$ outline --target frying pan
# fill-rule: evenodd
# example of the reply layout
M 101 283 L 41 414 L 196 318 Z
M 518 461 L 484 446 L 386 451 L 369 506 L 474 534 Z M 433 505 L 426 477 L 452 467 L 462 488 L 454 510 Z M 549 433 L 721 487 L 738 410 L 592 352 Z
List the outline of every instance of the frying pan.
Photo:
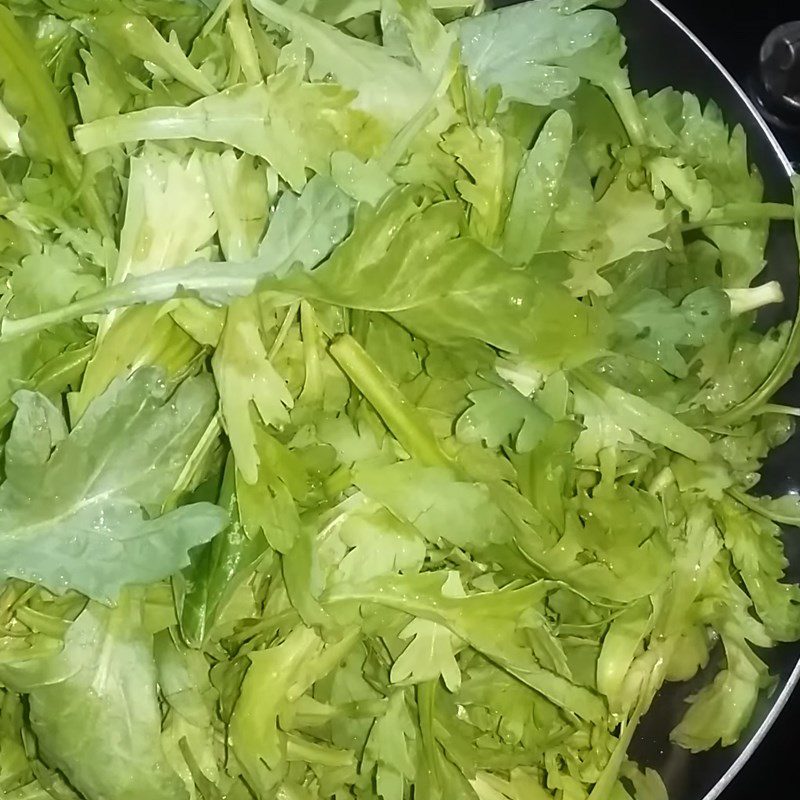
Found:
M 697 37 L 657 0 L 630 0 L 616 12 L 628 45 L 631 80 L 635 90 L 647 89 L 652 92 L 669 86 L 696 94 L 703 103 L 712 99 L 721 108 L 728 124 L 740 124 L 748 136 L 750 161 L 757 166 L 764 180 L 766 200 L 791 203 L 790 180 L 792 166 L 769 129 L 742 89 Z M 736 745 L 693 755 L 669 742 L 669 733 L 683 716 L 686 698 L 711 681 L 719 666 L 718 659 L 691 682 L 665 685 L 642 724 L 629 754 L 642 765 L 655 768 L 663 777 L 672 800 L 717 800 L 762 741 L 800 680 L 800 643 L 783 645 L 760 653 L 777 682 L 772 692 L 762 696 L 751 724 Z M 759 319 L 759 326 L 770 326 L 796 314 L 798 290 L 798 254 L 791 222 L 773 223 L 763 280 L 780 280 L 787 300 L 782 306 L 774 306 Z M 800 490 L 800 430 L 796 437 L 770 455 L 756 493 L 778 495 Z M 791 530 L 784 536 L 791 565 L 786 578 L 800 582 L 800 533 Z M 779 401 L 800 406 L 800 377 L 796 377 L 781 393 Z M 502 0 L 494 5 L 512 5 L 514 0 Z
M 740 124 L 747 134 L 750 159 L 763 175 L 767 200 L 791 203 L 791 190 L 788 178 L 793 168 L 766 124 L 743 91 L 706 47 L 667 9 L 656 0 L 631 0 L 617 13 L 629 47 L 629 65 L 634 89 L 656 90 L 668 86 L 693 92 L 704 102 L 712 98 L 722 110 L 728 124 Z M 667 735 L 684 714 L 686 697 L 710 681 L 719 665 L 713 664 L 708 671 L 689 684 L 668 686 L 657 699 L 640 730 L 640 735 L 630 755 L 660 772 L 674 800 L 714 800 L 719 797 L 764 738 L 800 680 L 800 644 L 789 644 L 761 653 L 778 682 L 770 696 L 763 695 L 754 718 L 737 745 L 694 756 L 670 743 Z M 788 301 L 781 307 L 774 307 L 758 321 L 766 327 L 796 314 L 798 290 L 798 255 L 792 223 L 774 223 L 767 251 L 767 265 L 763 278 L 780 280 Z M 780 495 L 800 488 L 800 435 L 773 453 L 762 471 L 762 479 L 756 491 L 761 494 Z M 788 531 L 784 538 L 790 563 L 789 580 L 800 581 L 800 538 L 797 531 Z M 800 380 L 797 376 L 782 392 L 782 401 L 794 405 L 800 404 Z

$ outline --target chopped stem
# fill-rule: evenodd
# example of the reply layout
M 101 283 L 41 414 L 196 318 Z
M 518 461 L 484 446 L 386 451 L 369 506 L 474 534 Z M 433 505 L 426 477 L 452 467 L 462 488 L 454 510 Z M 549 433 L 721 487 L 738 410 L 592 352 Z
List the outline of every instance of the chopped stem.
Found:
M 300 325 L 305 372 L 305 377 L 302 391 L 299 400 L 313 405 L 322 401 L 324 390 L 324 382 L 320 360 L 320 342 L 321 336 L 315 313 L 311 304 L 304 300 L 300 304 Z
M 150 303 L 164 302 L 176 296 L 197 296 L 212 305 L 223 305 L 235 298 L 252 294 L 263 276 L 261 267 L 257 261 L 239 263 L 228 262 L 227 269 L 221 270 L 219 262 L 196 262 L 185 266 L 128 278 L 121 283 L 112 285 L 100 292 L 50 311 L 18 319 L 3 317 L 0 329 L 0 338 L 11 339 L 92 314 L 108 313 L 116 309 Z
M 89 344 L 78 349 L 68 350 L 54 358 L 46 364 L 32 377 L 30 384 L 33 389 L 47 395 L 59 394 L 81 377 L 93 351 L 93 346 Z M 0 405 L 0 427 L 4 427 L 13 417 L 15 413 L 15 407 L 10 400 Z
M 760 386 L 744 400 L 719 416 L 717 424 L 729 426 L 738 424 L 747 420 L 769 401 L 773 394 L 790 379 L 800 358 L 800 308 L 793 322 L 788 341 L 777 362 Z M 800 177 L 794 175 L 792 182 L 795 199 L 795 239 L 800 243 Z
M 268 360 L 273 361 L 283 346 L 294 323 L 301 303 L 297 301 L 291 304 L 287 309 L 286 314 L 268 354 Z
M 262 79 L 261 70 L 258 55 L 248 21 L 245 15 L 241 0 L 235 0 L 230 9 L 228 19 L 228 32 L 241 65 L 242 72 L 247 82 L 251 84 L 258 84 Z
M 764 504 L 756 498 L 741 490 L 732 487 L 725 490 L 728 495 L 743 505 L 751 511 L 776 523 L 781 525 L 798 526 L 798 519 L 796 515 L 782 514 L 771 509 L 767 509 Z
M 630 88 L 620 79 L 604 82 L 601 86 L 612 102 L 627 132 L 632 144 L 638 146 L 646 144 L 647 136 L 641 112 Z
M 218 4 L 214 11 L 204 25 L 200 33 L 198 38 L 202 38 L 208 36 L 224 17 L 233 3 L 234 0 L 221 0 Z
M 286 733 L 286 756 L 288 761 L 305 761 L 329 767 L 350 767 L 354 761 L 354 757 L 351 751 L 340 750 L 312 742 L 305 741 L 298 736 Z
M 38 634 L 43 634 L 55 638 L 63 638 L 70 625 L 71 621 L 40 612 L 23 605 L 16 609 L 15 616 L 19 621 Z
M 212 418 L 186 462 L 169 496 L 162 507 L 162 513 L 166 513 L 177 507 L 181 498 L 197 475 L 203 464 L 215 447 L 222 432 L 222 427 L 219 414 L 215 414 Z
M 702 220 L 687 222 L 680 227 L 683 232 L 687 232 L 713 226 L 739 225 L 767 220 L 792 220 L 794 216 L 793 206 L 789 204 L 773 203 L 731 203 L 720 208 L 714 209 Z
M 397 386 L 389 380 L 374 361 L 353 337 L 345 334 L 338 337 L 330 346 L 330 353 L 357 388 L 374 408 L 403 448 L 412 456 L 428 466 L 453 467 L 452 462 L 440 447 L 436 439 L 416 409 L 403 395 Z
M 438 747 L 434 731 L 435 717 L 435 701 L 438 682 L 431 680 L 419 684 L 417 688 L 417 697 L 418 719 L 422 742 L 419 754 L 420 763 L 418 781 L 440 788 L 444 782 L 438 756 Z
M 773 414 L 779 414 L 791 416 L 800 416 L 800 408 L 781 404 L 773 404 L 766 404 L 755 412 L 756 415 Z
M 53 327 L 59 324 L 71 321 L 87 315 L 110 310 L 120 307 L 126 303 L 118 304 L 113 301 L 106 307 L 97 304 L 96 299 L 97 295 L 93 295 L 73 302 L 65 306 L 31 316 L 17 319 L 8 317 L 3 318 L 0 332 L 3 339 L 10 339 Z M 115 297 L 111 290 L 101 293 L 107 297 Z
M 736 316 L 756 310 L 767 305 L 784 302 L 784 296 L 780 284 L 775 280 L 759 286 L 746 288 L 724 289 L 725 294 L 729 297 L 731 305 L 731 315 Z
M 618 740 L 605 767 L 590 794 L 588 800 L 606 800 L 610 797 L 617 782 L 630 745 L 641 718 L 641 713 L 637 712 L 628 720 L 621 724 Z

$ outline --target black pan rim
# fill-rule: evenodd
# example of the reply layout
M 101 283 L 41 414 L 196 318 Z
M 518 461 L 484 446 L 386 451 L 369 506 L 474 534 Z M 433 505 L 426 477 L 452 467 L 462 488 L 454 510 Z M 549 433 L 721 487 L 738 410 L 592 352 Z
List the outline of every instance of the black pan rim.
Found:
M 677 28 L 696 47 L 736 94 L 780 162 L 788 179 L 795 173 L 790 161 L 777 139 L 747 94 L 726 68 L 700 39 L 669 9 L 658 0 L 646 0 L 656 11 L 664 17 L 665 22 Z M 723 792 L 733 781 L 761 744 L 780 715 L 800 682 L 800 658 L 799 656 L 784 686 L 774 699 L 765 719 L 752 735 L 742 751 L 709 791 L 705 795 L 701 800 L 718 800 Z M 800 431 L 795 435 L 800 436 Z

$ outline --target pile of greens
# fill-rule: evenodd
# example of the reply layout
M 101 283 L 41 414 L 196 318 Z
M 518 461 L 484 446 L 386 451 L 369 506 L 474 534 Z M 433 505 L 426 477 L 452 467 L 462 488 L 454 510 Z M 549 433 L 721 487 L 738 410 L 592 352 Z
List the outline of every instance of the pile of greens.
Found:
M 624 66 L 625 45 L 612 13 L 585 0 L 537 0 L 491 13 L 469 0 L 4 0 L 0 6 L 0 408 L 3 456 L 0 521 L 0 793 L 5 800 L 587 800 L 665 800 L 663 783 L 627 757 L 638 724 L 663 685 L 703 675 L 671 739 L 693 752 L 737 741 L 771 678 L 757 650 L 800 638 L 800 588 L 789 584 L 778 524 L 800 523 L 798 501 L 751 496 L 764 457 L 790 436 L 796 410 L 771 401 L 799 362 L 800 325 L 754 330 L 755 310 L 784 299 L 777 283 L 759 281 L 771 220 L 800 220 L 790 206 L 762 203 L 762 181 L 749 164 L 742 130 L 729 131 L 716 107 L 670 89 L 633 95 Z

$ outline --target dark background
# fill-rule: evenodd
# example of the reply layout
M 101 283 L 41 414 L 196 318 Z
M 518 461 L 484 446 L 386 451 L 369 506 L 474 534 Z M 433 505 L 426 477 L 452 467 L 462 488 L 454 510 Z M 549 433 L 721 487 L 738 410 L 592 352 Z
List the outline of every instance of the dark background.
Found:
M 761 44 L 769 32 L 782 23 L 800 19 L 800 4 L 787 0 L 749 0 L 743 3 L 732 0 L 660 0 L 669 8 L 697 35 L 725 66 L 742 86 L 751 88 L 757 79 L 758 71 L 758 57 Z M 800 162 L 800 129 L 791 134 L 784 130 L 775 130 L 785 150 L 793 161 Z M 639 0 L 627 0 L 634 3 Z
M 759 0 L 740 4 L 729 0 L 662 0 L 684 23 L 696 33 L 742 85 L 746 85 L 757 73 L 759 48 L 764 38 L 778 24 L 800 18 L 800 5 L 779 0 Z M 797 732 L 800 725 L 800 691 L 799 689 L 756 753 L 739 775 L 723 794 L 720 800 L 758 800 L 766 796 L 799 797 L 800 791 L 797 786 L 798 740 Z M 782 131 L 775 131 L 793 161 L 800 161 L 800 138 Z
M 756 65 L 761 42 L 772 29 L 781 23 L 800 18 L 800 8 L 791 11 L 792 3 L 783 3 L 778 0 L 761 0 L 745 3 L 736 3 L 729 0 L 662 0 L 683 22 L 695 32 L 736 77 L 741 79 Z

